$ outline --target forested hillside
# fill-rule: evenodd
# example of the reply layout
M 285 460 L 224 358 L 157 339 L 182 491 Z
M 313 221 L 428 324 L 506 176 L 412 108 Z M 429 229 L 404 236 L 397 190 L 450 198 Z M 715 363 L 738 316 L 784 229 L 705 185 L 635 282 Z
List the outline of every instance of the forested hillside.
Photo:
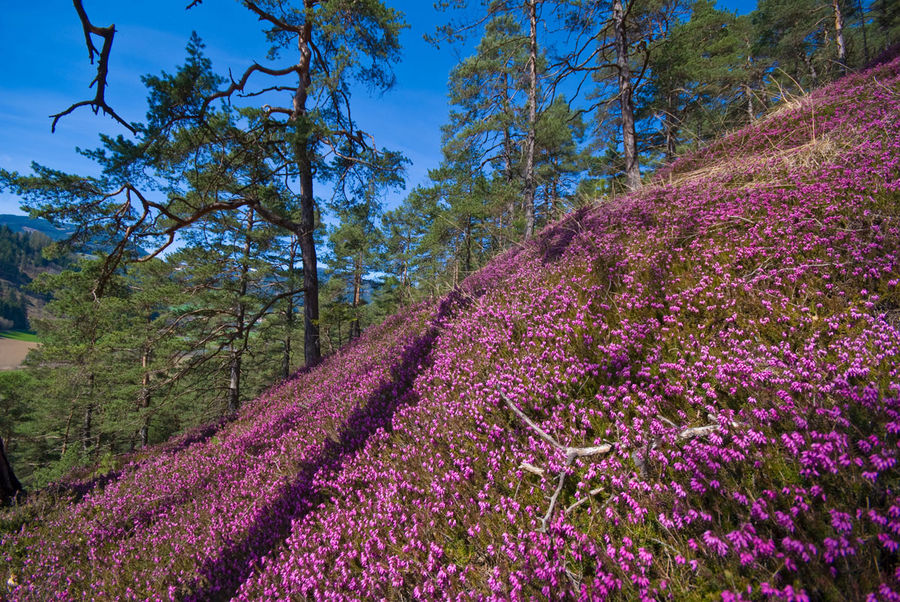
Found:
M 16 329 L 21 330 L 29 330 L 29 306 L 33 310 L 44 301 L 35 293 L 25 288 L 39 273 L 49 271 L 59 271 L 63 268 L 61 262 L 52 262 L 42 256 L 42 250 L 52 242 L 48 236 L 37 232 L 15 232 L 5 224 L 0 226 L 0 330 Z
M 639 191 L 582 208 L 490 262 L 441 299 L 411 305 L 325 360 L 245 405 L 233 421 L 198 430 L 81 479 L 68 479 L 2 516 L 11 596 L 22 600 L 65 596 L 110 599 L 464 598 L 703 599 L 892 599 L 898 595 L 898 468 L 900 226 L 900 58 L 782 105 L 769 116 L 677 161 Z

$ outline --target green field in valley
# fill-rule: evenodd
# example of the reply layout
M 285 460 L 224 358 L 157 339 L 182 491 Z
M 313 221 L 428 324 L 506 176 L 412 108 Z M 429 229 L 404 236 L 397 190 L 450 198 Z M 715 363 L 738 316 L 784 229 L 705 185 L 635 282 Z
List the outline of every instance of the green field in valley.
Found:
M 9 331 L 0 331 L 0 338 L 3 338 L 16 340 L 30 342 L 40 342 L 36 334 L 20 331 L 11 330 Z

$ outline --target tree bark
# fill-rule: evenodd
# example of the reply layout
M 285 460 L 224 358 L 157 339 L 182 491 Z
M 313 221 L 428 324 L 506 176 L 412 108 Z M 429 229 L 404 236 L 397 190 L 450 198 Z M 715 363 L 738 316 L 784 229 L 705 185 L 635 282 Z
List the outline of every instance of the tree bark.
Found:
M 621 111 L 621 116 L 625 165 L 626 185 L 629 190 L 638 190 L 641 186 L 641 179 L 637 150 L 633 96 L 632 77 L 629 62 L 628 46 L 625 15 L 622 0 L 615 0 L 613 4 L 613 15 L 614 43 L 618 76 L 618 86 Z
M 861 0 L 857 0 L 857 11 L 860 29 L 862 30 L 864 51 L 865 64 L 869 64 L 869 51 L 868 47 L 866 26 L 865 19 L 865 13 L 864 13 Z
M 676 150 L 676 129 L 675 120 L 673 114 L 675 109 L 671 94 L 667 94 L 666 114 L 663 117 L 663 124 L 665 133 L 666 145 L 666 160 L 669 162 L 674 161 Z
M 240 388 L 241 366 L 241 353 L 233 348 L 229 360 L 230 375 L 228 401 L 227 410 L 228 414 L 233 414 L 237 412 L 240 406 Z
M 88 452 L 91 446 L 92 419 L 93 415 L 93 404 L 89 403 L 86 408 L 83 421 L 82 430 L 82 445 L 83 451 Z
M 252 240 L 251 236 L 254 225 L 255 212 L 251 209 L 248 213 L 247 218 L 246 234 L 242 254 L 242 260 L 240 265 L 238 297 L 235 307 L 235 334 L 231 346 L 229 362 L 230 373 L 227 412 L 232 415 L 238 411 L 240 404 L 240 389 L 242 357 L 244 349 L 244 339 L 246 327 L 246 304 L 244 300 L 248 289 L 248 279 Z
M 68 449 L 69 440 L 70 434 L 70 430 L 72 422 L 75 412 L 75 408 L 74 403 L 68 416 L 64 433 L 63 438 L 60 456 L 60 460 L 64 457 Z
M 300 175 L 300 199 L 301 207 L 300 226 L 295 232 L 299 240 L 303 262 L 304 282 L 304 343 L 305 365 L 310 368 L 321 361 L 317 264 L 314 236 L 315 224 L 315 201 L 313 193 L 312 137 L 306 111 L 308 89 L 311 83 L 311 65 L 312 51 L 310 46 L 312 30 L 312 25 L 307 19 L 298 37 L 298 47 L 300 58 L 298 64 L 299 82 L 294 97 L 291 119 L 295 124 L 295 153 Z M 312 10 L 315 0 L 305 0 L 304 4 L 307 10 Z
M 832 0 L 835 20 L 835 29 L 837 48 L 837 59 L 843 71 L 846 71 L 846 53 L 843 29 L 844 25 L 843 16 L 839 4 L 839 0 Z
M 150 381 L 150 369 L 151 349 L 145 346 L 141 355 L 142 377 L 139 406 L 144 412 L 142 419 L 142 423 L 139 434 L 141 448 L 147 447 L 149 439 L 149 416 L 147 411 L 150 406 L 151 400 L 149 387 Z
M 86 407 L 82 427 L 82 448 L 85 453 L 89 452 L 91 448 L 92 426 L 94 406 L 93 397 L 94 381 L 95 379 L 94 374 L 90 374 L 88 378 L 89 393 L 88 395 L 89 401 Z
M 466 224 L 464 238 L 464 263 L 463 265 L 465 277 L 472 272 L 472 218 L 470 214 L 466 219 Z
M 286 380 L 290 376 L 291 368 L 292 338 L 294 326 L 294 301 L 293 296 L 288 296 L 285 301 L 285 329 L 283 343 L 282 368 L 282 379 Z M 298 238 L 292 234 L 289 247 L 288 284 L 289 290 L 294 290 L 295 266 Z
M 809 54 L 803 51 L 803 58 L 804 62 L 807 67 L 813 87 L 817 82 L 818 76 L 817 71 L 815 67 Z
M 360 337 L 361 333 L 359 314 L 359 308 L 361 304 L 361 296 L 363 263 L 363 259 L 361 255 L 357 255 L 354 261 L 353 288 L 352 306 L 353 312 L 353 321 L 351 322 L 349 340 Z
M 16 477 L 14 473 L 11 465 L 7 457 L 2 437 L 0 437 L 0 503 L 7 504 L 14 500 L 19 492 L 23 491 L 21 484 Z
M 524 196 L 525 226 L 524 239 L 528 240 L 533 236 L 535 219 L 534 212 L 534 200 L 536 187 L 534 169 L 534 163 L 537 111 L 537 57 L 538 59 L 536 0 L 529 0 L 527 5 L 529 13 L 530 30 L 529 41 L 529 83 L 527 109 L 528 113 L 528 126 L 526 134 L 524 165 Z

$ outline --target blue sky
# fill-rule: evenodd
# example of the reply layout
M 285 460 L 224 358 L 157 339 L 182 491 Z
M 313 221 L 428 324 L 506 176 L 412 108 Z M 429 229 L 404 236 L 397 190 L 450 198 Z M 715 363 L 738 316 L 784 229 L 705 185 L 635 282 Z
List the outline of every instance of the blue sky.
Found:
M 75 147 L 96 148 L 99 133 L 126 133 L 109 118 L 95 115 L 85 107 L 62 119 L 52 135 L 48 116 L 94 94 L 87 86 L 95 74 L 95 67 L 89 63 L 80 23 L 70 0 L 31 0 L 5 3 L 0 24 L 0 56 L 5 56 L 0 84 L 0 167 L 28 173 L 32 161 L 71 173 L 96 174 L 96 165 L 76 153 Z M 239 75 L 255 60 L 263 61 L 268 48 L 257 20 L 235 0 L 208 0 L 186 12 L 187 0 L 84 0 L 85 7 L 94 25 L 105 26 L 115 22 L 117 33 L 113 44 L 107 100 L 127 121 L 142 121 L 145 111 L 145 91 L 139 76 L 173 69 L 183 61 L 185 47 L 192 30 L 198 31 L 217 72 Z M 440 163 L 440 127 L 447 118 L 446 86 L 449 72 L 463 51 L 442 46 L 439 51 L 421 38 L 447 20 L 447 15 L 435 11 L 430 0 L 387 0 L 388 4 L 404 12 L 410 26 L 402 36 L 404 59 L 395 69 L 397 86 L 383 96 L 373 98 L 360 93 L 353 97 L 353 115 L 363 129 L 374 134 L 378 145 L 403 152 L 412 162 L 407 172 L 407 189 L 424 182 L 428 171 Z M 719 7 L 744 13 L 756 6 L 753 0 L 719 0 Z M 17 197 L 0 191 L 0 213 L 21 213 Z M 403 197 L 402 191 L 387 199 L 391 206 Z

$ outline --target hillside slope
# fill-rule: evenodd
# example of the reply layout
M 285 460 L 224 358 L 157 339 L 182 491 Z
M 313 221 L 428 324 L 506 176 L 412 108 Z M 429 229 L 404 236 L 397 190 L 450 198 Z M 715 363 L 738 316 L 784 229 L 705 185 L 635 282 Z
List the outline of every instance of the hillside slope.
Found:
M 56 506 L 33 505 L 0 515 L 3 554 L 13 576 L 13 599 L 284 599 L 288 598 L 487 599 L 553 598 L 620 599 L 900 599 L 900 471 L 900 125 L 900 59 L 819 91 L 681 161 L 643 192 L 572 214 L 530 243 L 503 255 L 438 304 L 418 306 L 392 318 L 313 371 L 302 373 L 247 406 L 235 421 L 183 437 L 96 481 L 61 485 Z

